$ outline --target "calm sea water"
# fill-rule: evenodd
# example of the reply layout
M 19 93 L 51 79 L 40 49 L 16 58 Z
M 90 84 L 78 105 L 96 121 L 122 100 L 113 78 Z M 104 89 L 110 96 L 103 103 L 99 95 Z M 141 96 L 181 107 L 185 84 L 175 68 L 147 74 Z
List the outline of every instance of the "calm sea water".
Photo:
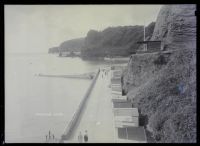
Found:
M 80 58 L 75 58 L 57 57 L 56 55 L 42 54 L 6 54 L 5 57 L 5 136 L 6 142 L 44 142 L 49 130 L 54 134 L 56 138 L 60 138 L 73 115 L 91 82 L 91 80 L 77 79 L 39 77 L 36 75 L 40 73 L 45 74 L 78 74 L 96 71 L 100 67 L 109 66 L 114 63 L 107 61 L 84 61 Z M 125 62 L 118 62 L 119 64 Z

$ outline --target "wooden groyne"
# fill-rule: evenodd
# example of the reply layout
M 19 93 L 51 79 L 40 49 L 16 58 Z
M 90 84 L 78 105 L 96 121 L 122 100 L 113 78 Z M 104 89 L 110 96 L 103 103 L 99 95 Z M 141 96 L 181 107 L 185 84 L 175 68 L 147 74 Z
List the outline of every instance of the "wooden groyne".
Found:
M 80 103 L 72 118 L 65 131 L 61 138 L 60 143 L 61 141 L 61 143 L 65 141 L 63 140 L 70 140 L 72 136 L 75 129 L 77 123 L 80 119 L 80 114 L 81 116 L 84 107 L 87 100 L 90 95 L 91 91 L 92 91 L 97 79 L 100 72 L 100 68 L 97 73 L 96 74 L 96 75 L 93 80 L 86 93 Z

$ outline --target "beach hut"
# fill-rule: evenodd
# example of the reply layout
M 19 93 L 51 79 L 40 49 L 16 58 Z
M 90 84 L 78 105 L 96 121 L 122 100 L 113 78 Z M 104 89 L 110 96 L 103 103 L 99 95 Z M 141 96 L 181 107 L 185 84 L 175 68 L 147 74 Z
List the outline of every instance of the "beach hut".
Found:
M 117 141 L 118 143 L 122 142 L 127 143 L 147 143 L 146 133 L 144 127 L 121 127 L 123 128 L 118 128 L 117 131 L 118 138 Z
M 115 108 L 113 109 L 115 120 L 115 126 L 118 127 L 124 127 L 131 126 L 138 127 L 139 125 L 139 116 L 138 109 L 136 108 Z

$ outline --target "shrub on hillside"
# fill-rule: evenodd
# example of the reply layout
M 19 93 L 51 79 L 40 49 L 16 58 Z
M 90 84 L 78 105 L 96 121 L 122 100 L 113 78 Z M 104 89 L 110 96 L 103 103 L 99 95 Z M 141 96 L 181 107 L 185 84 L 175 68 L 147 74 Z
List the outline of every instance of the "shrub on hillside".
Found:
M 195 59 L 195 51 L 187 49 L 188 50 L 180 50 L 176 52 L 170 57 L 170 61 L 167 63 L 165 67 L 161 69 L 157 76 L 150 81 L 134 95 L 134 101 L 136 106 L 140 109 L 142 114 L 147 115 L 149 119 L 149 123 L 148 123 L 153 130 L 153 134 L 156 142 L 196 142 L 196 118 L 195 120 L 196 114 L 196 82 L 195 77 L 196 73 L 195 66 L 196 66 Z M 180 85 L 183 85 L 182 90 L 179 89 Z
M 154 62 L 155 65 L 163 65 L 167 64 L 167 62 L 164 56 L 162 55 L 160 55 Z

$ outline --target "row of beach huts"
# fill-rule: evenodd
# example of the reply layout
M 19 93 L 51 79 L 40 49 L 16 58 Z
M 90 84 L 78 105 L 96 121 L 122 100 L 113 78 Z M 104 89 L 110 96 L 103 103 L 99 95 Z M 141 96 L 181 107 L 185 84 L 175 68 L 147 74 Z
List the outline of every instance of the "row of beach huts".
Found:
M 145 130 L 143 126 L 140 126 L 139 121 L 139 115 L 138 108 L 133 106 L 133 105 L 129 100 L 128 102 L 127 97 L 122 95 L 121 80 L 121 75 L 124 68 L 124 66 L 119 66 L 112 66 L 111 69 L 111 79 L 110 83 L 111 93 L 111 98 L 112 106 L 114 117 L 115 130 L 117 135 L 117 141 L 115 142 L 135 143 L 147 143 Z

